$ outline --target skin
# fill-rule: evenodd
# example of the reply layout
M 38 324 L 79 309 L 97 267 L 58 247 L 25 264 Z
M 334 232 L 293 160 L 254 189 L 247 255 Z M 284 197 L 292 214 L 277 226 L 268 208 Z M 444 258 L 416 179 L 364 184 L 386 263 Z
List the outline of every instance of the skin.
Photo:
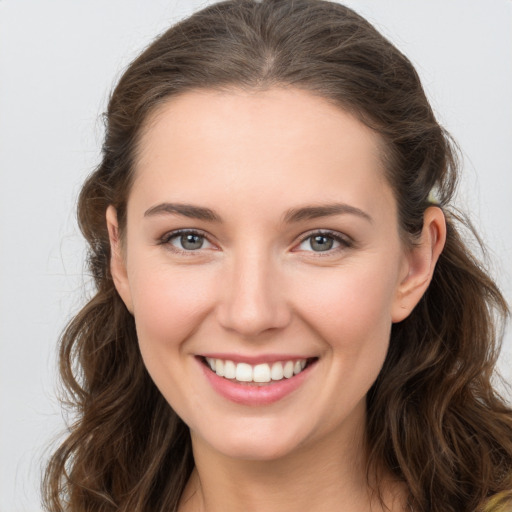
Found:
M 276 88 L 264 91 L 192 91 L 169 100 L 149 120 L 143 134 L 127 208 L 127 230 L 120 235 L 113 206 L 106 213 L 112 248 L 112 272 L 118 292 L 135 318 L 141 353 L 151 377 L 169 403 L 190 428 L 196 467 L 183 496 L 179 511 L 335 511 L 344 503 L 344 512 L 382 509 L 369 493 L 364 464 L 365 395 L 380 371 L 387 352 L 391 325 L 406 318 L 426 290 L 445 239 L 445 222 L 440 208 L 428 208 L 419 244 L 407 249 L 400 239 L 395 198 L 384 177 L 380 137 L 348 113 L 305 91 Z M 211 352 L 236 353 L 243 357 L 282 354 L 318 358 L 299 388 L 273 404 L 254 406 L 235 403 L 218 394 L 209 383 L 196 356 Z M 292 222 L 282 221 L 289 209 L 338 203 L 359 209 L 363 214 L 351 211 Z M 184 203 L 214 210 L 221 223 L 153 209 L 164 203 Z M 383 474 L 383 498 L 392 510 L 404 510 L 403 490 Z M 173 232 L 178 229 L 194 229 L 205 236 L 202 248 L 187 251 Z M 309 237 L 321 230 L 329 230 L 341 238 L 328 251 L 316 251 Z

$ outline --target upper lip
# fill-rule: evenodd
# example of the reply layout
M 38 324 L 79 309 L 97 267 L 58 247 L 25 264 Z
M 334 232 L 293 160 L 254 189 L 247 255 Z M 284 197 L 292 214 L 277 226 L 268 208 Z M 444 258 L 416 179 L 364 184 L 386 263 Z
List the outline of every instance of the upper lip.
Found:
M 207 353 L 199 354 L 200 357 L 227 360 L 237 363 L 245 363 L 253 365 L 258 364 L 279 362 L 280 361 L 290 361 L 305 360 L 315 358 L 317 356 L 294 354 L 271 354 L 249 355 L 245 355 L 233 353 L 226 353 L 211 352 Z

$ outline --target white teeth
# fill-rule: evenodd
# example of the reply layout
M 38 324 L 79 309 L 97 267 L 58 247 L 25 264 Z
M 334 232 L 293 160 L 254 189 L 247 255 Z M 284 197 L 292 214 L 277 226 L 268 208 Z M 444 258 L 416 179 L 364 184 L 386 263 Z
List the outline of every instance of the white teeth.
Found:
M 236 366 L 233 361 L 227 360 L 224 364 L 224 377 L 228 379 L 235 379 L 236 375 Z
M 293 377 L 294 363 L 293 361 L 287 361 L 284 366 L 283 369 L 283 371 L 284 377 L 289 378 Z
M 215 364 L 215 370 L 218 376 L 224 376 L 224 364 L 223 360 L 219 359 L 216 359 Z
M 253 381 L 256 382 L 262 383 L 266 382 L 270 382 L 271 378 L 271 373 L 270 368 L 268 364 L 261 364 L 254 366 L 253 373 Z
M 221 377 L 228 379 L 234 379 L 240 382 L 246 382 L 265 383 L 273 381 L 278 381 L 284 378 L 288 379 L 303 371 L 307 363 L 306 359 L 277 362 L 272 364 L 264 363 L 258 364 L 253 366 L 247 363 L 236 363 L 230 360 L 217 359 L 208 357 L 206 361 L 211 370 Z
M 249 382 L 253 381 L 253 371 L 252 366 L 246 363 L 238 363 L 236 366 L 236 374 L 235 379 L 241 382 Z
M 282 380 L 284 376 L 283 371 L 283 366 L 281 362 L 277 362 L 272 365 L 271 372 L 271 379 L 275 381 L 280 380 Z

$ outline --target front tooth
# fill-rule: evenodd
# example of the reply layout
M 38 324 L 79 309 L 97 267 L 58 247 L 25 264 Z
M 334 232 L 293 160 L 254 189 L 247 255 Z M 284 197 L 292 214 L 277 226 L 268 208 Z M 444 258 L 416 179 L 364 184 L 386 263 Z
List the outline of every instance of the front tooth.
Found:
M 283 366 L 281 362 L 277 362 L 272 365 L 271 374 L 272 381 L 273 380 L 282 380 L 284 375 L 283 374 Z
M 294 365 L 294 371 L 293 369 L 294 376 L 302 371 L 301 363 L 300 361 L 296 361 Z
M 236 366 L 236 377 L 235 375 L 236 380 L 240 381 L 241 382 L 249 382 L 253 381 L 253 373 L 252 366 L 248 364 L 244 363 L 238 363 Z
M 284 366 L 283 371 L 283 373 L 285 378 L 290 378 L 293 376 L 294 368 L 294 362 L 292 361 L 287 361 Z
M 224 364 L 224 377 L 228 379 L 235 379 L 236 375 L 236 367 L 233 361 L 227 360 Z
M 219 359 L 216 359 L 215 364 L 215 370 L 217 375 L 223 377 L 224 375 L 224 364 L 223 360 Z
M 271 378 L 271 374 L 269 365 L 265 363 L 266 364 L 259 364 L 254 367 L 253 372 L 253 381 L 260 383 L 270 382 Z

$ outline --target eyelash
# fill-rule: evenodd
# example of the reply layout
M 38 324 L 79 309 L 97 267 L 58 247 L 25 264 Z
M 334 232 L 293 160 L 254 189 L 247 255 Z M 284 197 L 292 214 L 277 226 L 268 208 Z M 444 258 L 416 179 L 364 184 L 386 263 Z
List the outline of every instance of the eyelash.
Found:
M 200 237 L 208 241 L 208 239 L 205 233 L 197 230 L 191 229 L 182 229 L 174 231 L 165 234 L 164 236 L 160 238 L 159 243 L 161 245 L 167 245 L 169 249 L 173 252 L 190 256 L 199 251 L 190 250 L 186 250 L 180 249 L 174 246 L 170 242 L 172 240 L 182 236 L 189 235 L 195 235 Z
M 304 251 L 314 253 L 316 257 L 323 257 L 332 255 L 342 250 L 353 247 L 353 242 L 351 239 L 336 232 L 328 230 L 316 230 L 318 231 L 311 232 L 302 237 L 297 245 L 300 246 L 309 239 L 313 239 L 316 236 L 323 236 L 331 239 L 340 244 L 337 248 L 324 251 Z M 204 232 L 192 229 L 181 229 L 167 233 L 159 239 L 159 245 L 167 245 L 172 252 L 189 256 L 191 256 L 198 252 L 201 248 L 197 250 L 185 250 L 177 248 L 170 243 L 172 240 L 181 236 L 190 235 L 198 236 L 209 242 L 208 238 Z
M 340 244 L 338 247 L 325 251 L 305 251 L 308 252 L 312 252 L 317 257 L 325 257 L 330 256 L 339 252 L 345 249 L 353 247 L 353 241 L 345 235 L 341 235 L 340 233 L 328 230 L 316 230 L 318 231 L 311 232 L 302 237 L 298 245 L 302 245 L 304 242 L 317 236 L 323 236 L 331 239 Z

